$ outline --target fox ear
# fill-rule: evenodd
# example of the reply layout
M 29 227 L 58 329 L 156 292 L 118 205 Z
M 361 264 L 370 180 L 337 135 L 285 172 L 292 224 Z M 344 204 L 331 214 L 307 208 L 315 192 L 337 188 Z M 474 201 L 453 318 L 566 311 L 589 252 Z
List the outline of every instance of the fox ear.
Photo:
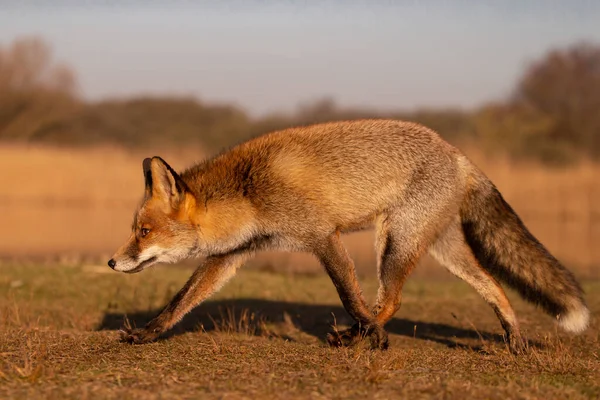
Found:
M 178 175 L 162 158 L 155 156 L 155 157 L 143 159 L 143 168 L 145 180 L 145 190 L 146 198 L 157 198 L 172 208 L 176 208 L 183 199 L 186 189 L 185 184 Z
M 145 198 L 150 198 L 152 194 L 152 185 L 151 164 L 151 158 L 145 158 L 142 163 L 145 183 Z

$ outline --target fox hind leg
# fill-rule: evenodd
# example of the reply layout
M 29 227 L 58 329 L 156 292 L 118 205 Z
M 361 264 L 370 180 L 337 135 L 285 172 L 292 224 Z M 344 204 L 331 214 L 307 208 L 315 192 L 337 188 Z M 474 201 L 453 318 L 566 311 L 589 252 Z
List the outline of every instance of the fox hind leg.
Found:
M 351 346 L 357 344 L 364 336 L 370 336 L 373 348 L 387 349 L 388 345 L 387 335 L 381 326 L 376 321 L 373 314 L 365 302 L 356 276 L 354 264 L 344 247 L 339 237 L 340 233 L 336 232 L 317 245 L 314 251 L 330 277 L 346 310 L 357 323 L 351 329 L 341 332 L 333 332 L 328 335 L 327 340 L 331 346 Z
M 436 221 L 427 222 L 427 218 L 419 219 L 417 211 L 406 206 L 399 210 L 391 212 L 380 217 L 376 224 L 376 248 L 378 256 L 378 264 L 377 268 L 379 281 L 379 286 L 376 303 L 373 309 L 377 322 L 383 326 L 389 321 L 400 308 L 402 295 L 402 289 L 406 280 L 433 239 Z
M 430 255 L 449 270 L 454 275 L 462 279 L 475 289 L 493 309 L 506 333 L 511 352 L 518 353 L 524 351 L 525 347 L 521 337 L 518 322 L 515 314 L 504 291 L 497 281 L 480 265 L 465 239 L 459 219 L 451 223 L 445 231 L 429 249 Z

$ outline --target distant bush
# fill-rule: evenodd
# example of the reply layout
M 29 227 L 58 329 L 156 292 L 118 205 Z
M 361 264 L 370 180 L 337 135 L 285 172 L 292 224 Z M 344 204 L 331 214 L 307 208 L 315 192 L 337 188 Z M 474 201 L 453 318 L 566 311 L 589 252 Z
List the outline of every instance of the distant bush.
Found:
M 248 118 L 241 110 L 228 106 L 204 105 L 194 99 L 176 98 L 140 98 L 131 100 L 107 101 L 88 105 L 61 124 L 56 124 L 40 132 L 34 139 L 49 143 L 85 145 L 109 142 L 131 147 L 165 145 L 199 144 L 209 148 L 213 148 L 243 135 L 249 124 Z
M 77 96 L 75 74 L 68 68 L 53 61 L 50 47 L 38 38 L 18 39 L 7 48 L 0 47 L 0 140 L 85 146 L 103 143 L 111 143 L 128 147 L 200 145 L 209 151 L 215 152 L 261 134 L 288 127 L 330 121 L 380 117 L 400 119 L 419 122 L 435 130 L 452 142 L 475 141 L 490 153 L 505 154 L 518 159 L 535 159 L 546 163 L 561 164 L 572 162 L 583 156 L 598 160 L 600 155 L 600 47 L 589 44 L 578 44 L 551 52 L 527 68 L 510 98 L 502 102 L 486 104 L 472 112 L 457 110 L 421 110 L 414 112 L 381 112 L 374 110 L 339 108 L 333 99 L 325 98 L 301 105 L 292 114 L 274 114 L 260 119 L 250 118 L 242 109 L 229 105 L 206 104 L 191 98 L 139 98 L 91 103 L 80 100 Z
M 562 161 L 572 159 L 577 152 L 596 160 L 600 159 L 600 46 L 582 42 L 566 48 L 551 51 L 543 58 L 535 62 L 527 69 L 516 87 L 514 95 L 508 103 L 510 108 L 517 117 L 516 124 L 520 123 L 519 118 L 524 117 L 530 122 L 528 126 L 535 131 L 513 137 L 518 144 L 520 153 L 542 158 L 548 161 L 552 159 Z
M 75 97 L 76 82 L 74 75 L 70 69 L 64 66 L 53 62 L 50 49 L 42 40 L 34 38 L 17 39 L 9 48 L 0 47 L 0 139 L 25 141 L 36 140 L 36 135 L 50 126 L 61 123 L 71 118 L 79 109 L 81 104 Z

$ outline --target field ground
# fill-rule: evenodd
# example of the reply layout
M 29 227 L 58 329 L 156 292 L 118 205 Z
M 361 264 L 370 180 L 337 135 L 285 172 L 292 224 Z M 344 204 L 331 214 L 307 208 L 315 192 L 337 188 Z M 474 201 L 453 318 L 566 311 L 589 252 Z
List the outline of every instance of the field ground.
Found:
M 588 301 L 593 314 L 592 325 L 582 336 L 570 336 L 557 331 L 551 319 L 509 293 L 531 347 L 526 355 L 512 356 L 503 343 L 500 326 L 491 309 L 468 286 L 457 280 L 427 280 L 416 275 L 406 284 L 402 309 L 388 326 L 392 346 L 387 352 L 369 351 L 365 345 L 350 349 L 329 349 L 322 340 L 334 321 L 340 329 L 350 323 L 326 274 L 286 274 L 244 269 L 216 295 L 188 316 L 168 336 L 154 343 L 138 347 L 118 342 L 118 330 L 125 316 L 136 326 L 144 325 L 190 276 L 190 268 L 160 266 L 136 275 L 119 274 L 103 266 L 54 267 L 23 264 L 4 264 L 0 268 L 0 398 L 147 398 L 399 398 L 575 399 L 600 397 L 600 281 L 584 281 Z M 376 289 L 375 279 L 365 278 L 362 285 L 368 300 L 372 302 Z

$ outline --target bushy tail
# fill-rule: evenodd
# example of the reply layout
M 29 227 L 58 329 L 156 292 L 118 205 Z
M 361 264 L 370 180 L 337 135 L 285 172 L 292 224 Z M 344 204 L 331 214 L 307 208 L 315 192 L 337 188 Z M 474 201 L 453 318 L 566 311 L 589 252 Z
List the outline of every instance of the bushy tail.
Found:
M 573 275 L 530 233 L 521 220 L 492 183 L 484 175 L 474 177 L 477 183 L 472 186 L 461 212 L 462 224 L 466 239 L 480 263 L 495 278 L 506 283 L 517 291 L 527 300 L 538 305 L 552 316 L 557 318 L 559 324 L 565 331 L 580 332 L 587 328 L 589 321 L 589 311 L 583 297 L 583 291 Z

